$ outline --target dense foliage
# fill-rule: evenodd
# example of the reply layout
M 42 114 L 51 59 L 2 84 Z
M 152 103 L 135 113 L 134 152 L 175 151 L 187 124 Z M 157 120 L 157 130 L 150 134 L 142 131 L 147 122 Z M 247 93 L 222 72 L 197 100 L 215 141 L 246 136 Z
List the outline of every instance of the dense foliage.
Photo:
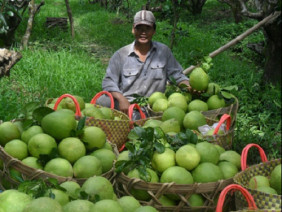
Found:
M 101 84 L 109 58 L 115 50 L 133 41 L 133 37 L 131 33 L 131 18 L 128 22 L 126 10 L 127 4 L 123 5 L 123 10 L 116 9 L 108 10 L 98 4 L 90 4 L 85 0 L 69 0 L 75 23 L 76 36 L 73 40 L 69 31 L 65 31 L 59 28 L 45 28 L 46 17 L 67 17 L 66 9 L 64 1 L 58 0 L 46 0 L 38 15 L 36 16 L 28 49 L 20 50 L 18 43 L 14 44 L 13 49 L 22 53 L 23 57 L 11 70 L 11 77 L 0 78 L 0 120 L 6 121 L 17 118 L 26 103 L 36 101 L 44 104 L 47 99 L 57 97 L 65 93 L 75 94 L 84 97 L 88 103 L 94 95 L 101 90 Z M 269 159 L 281 157 L 281 94 L 280 85 L 265 83 L 263 76 L 263 58 L 250 50 L 246 47 L 246 43 L 259 41 L 264 39 L 262 31 L 257 31 L 241 42 L 227 51 L 220 54 L 213 59 L 214 64 L 210 72 L 211 80 L 223 86 L 238 85 L 238 91 L 234 92 L 239 101 L 239 109 L 237 119 L 237 126 L 234 141 L 234 149 L 239 152 L 248 143 L 259 143 L 265 150 Z M 178 20 L 173 49 L 174 55 L 184 68 L 197 64 L 199 59 L 222 46 L 255 24 L 254 20 L 246 20 L 239 24 L 235 24 L 229 7 L 219 3 L 215 0 L 210 0 L 205 3 L 201 15 L 194 15 L 188 12 Z M 157 33 L 153 39 L 169 45 L 173 27 L 168 19 L 160 19 L 157 13 Z M 27 18 L 26 14 L 16 33 L 16 38 L 19 43 L 25 31 Z M 131 13 L 137 12 L 146 1 L 130 1 Z M 259 161 L 258 152 L 251 151 L 253 161 Z

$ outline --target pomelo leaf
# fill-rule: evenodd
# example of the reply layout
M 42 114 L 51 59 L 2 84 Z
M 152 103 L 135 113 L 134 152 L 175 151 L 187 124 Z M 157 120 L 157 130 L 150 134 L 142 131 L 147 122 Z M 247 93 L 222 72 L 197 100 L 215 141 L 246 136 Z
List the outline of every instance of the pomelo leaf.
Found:
M 237 85 L 233 85 L 231 86 L 223 87 L 222 90 L 229 91 L 235 90 L 236 92 L 238 90 L 238 86 Z
M 54 112 L 54 110 L 48 107 L 37 107 L 39 108 L 35 108 L 32 113 L 32 115 L 33 119 L 37 121 L 39 123 L 41 123 L 42 118 L 46 115 L 52 112 Z
M 233 96 L 233 95 L 227 92 L 223 91 L 220 92 L 223 97 L 227 99 L 235 98 Z

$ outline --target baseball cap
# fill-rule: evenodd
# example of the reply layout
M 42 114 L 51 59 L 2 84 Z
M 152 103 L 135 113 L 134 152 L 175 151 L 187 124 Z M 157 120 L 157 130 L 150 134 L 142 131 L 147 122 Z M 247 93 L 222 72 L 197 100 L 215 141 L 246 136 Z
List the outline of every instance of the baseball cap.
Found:
M 147 10 L 142 10 L 138 12 L 137 12 L 134 17 L 134 27 L 136 27 L 138 25 L 143 24 L 151 26 L 154 26 L 155 22 L 155 18 L 152 12 Z

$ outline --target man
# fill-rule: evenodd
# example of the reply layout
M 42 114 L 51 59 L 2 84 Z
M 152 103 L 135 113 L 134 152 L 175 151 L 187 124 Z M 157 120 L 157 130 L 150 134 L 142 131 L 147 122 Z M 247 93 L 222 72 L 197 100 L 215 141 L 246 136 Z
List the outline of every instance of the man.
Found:
M 157 91 L 164 92 L 168 81 L 169 77 L 173 77 L 178 84 L 184 84 L 189 86 L 189 79 L 183 74 L 183 70 L 181 66 L 174 57 L 170 49 L 166 45 L 152 40 L 153 37 L 156 32 L 156 28 L 155 17 L 151 11 L 143 10 L 135 13 L 132 31 L 132 33 L 135 37 L 135 41 L 132 43 L 116 51 L 110 60 L 102 85 L 103 90 L 108 91 L 112 94 L 115 100 L 115 108 L 127 114 L 130 103 L 134 99 L 133 95 L 145 96 L 149 97 L 153 92 Z M 104 98 L 97 101 L 97 103 L 106 106 L 110 105 L 109 101 Z

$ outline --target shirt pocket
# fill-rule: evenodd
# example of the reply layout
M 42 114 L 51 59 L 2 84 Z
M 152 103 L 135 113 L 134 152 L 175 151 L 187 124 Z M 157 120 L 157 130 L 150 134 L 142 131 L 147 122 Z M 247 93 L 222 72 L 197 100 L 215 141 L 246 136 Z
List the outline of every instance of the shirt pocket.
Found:
M 128 69 L 123 69 L 123 83 L 125 87 L 132 84 L 136 79 L 138 76 L 139 71 L 135 68 L 126 68 Z
M 166 78 L 165 69 L 164 65 L 160 64 L 152 64 L 151 67 L 151 77 L 157 80 L 164 79 L 165 76 Z

